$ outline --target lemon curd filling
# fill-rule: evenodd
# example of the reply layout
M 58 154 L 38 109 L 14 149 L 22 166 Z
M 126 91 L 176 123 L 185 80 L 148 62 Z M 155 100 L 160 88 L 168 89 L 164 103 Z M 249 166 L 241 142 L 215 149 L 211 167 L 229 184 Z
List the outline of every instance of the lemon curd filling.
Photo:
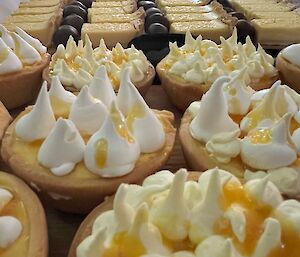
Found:
M 259 203 L 249 195 L 248 191 L 244 187 L 237 183 L 229 182 L 223 186 L 223 193 L 219 199 L 219 204 L 224 212 L 232 205 L 237 205 L 242 209 L 246 219 L 245 238 L 243 242 L 238 239 L 233 231 L 232 227 L 229 220 L 223 216 L 215 221 L 213 229 L 215 234 L 227 238 L 231 238 L 234 246 L 242 256 L 249 257 L 253 255 L 258 242 L 264 231 L 264 223 L 267 218 L 274 217 L 274 208 L 270 205 Z M 109 247 L 104 252 L 100 257 L 138 257 L 147 254 L 146 250 L 141 241 L 137 236 L 128 232 L 122 232 L 114 235 Z M 281 225 L 281 244 L 270 252 L 266 257 L 294 257 L 299 255 L 300 238 L 294 226 L 286 220 L 281 220 L 276 217 L 279 221 Z M 194 252 L 197 246 L 191 242 L 191 241 L 188 237 L 180 241 L 173 241 L 163 237 L 162 243 L 173 253 L 180 251 Z M 172 226 L 176 226 L 175 222 Z
M 21 222 L 22 226 L 22 231 L 20 237 L 16 241 L 6 248 L 0 248 L 0 257 L 7 257 L 26 256 L 28 251 L 29 241 L 30 225 L 28 222 L 28 218 L 26 210 L 24 205 L 20 198 L 15 194 L 13 189 L 8 186 L 4 185 L 0 179 L 0 187 L 12 193 L 13 197 L 9 203 L 0 212 L 0 216 L 11 216 L 17 219 Z

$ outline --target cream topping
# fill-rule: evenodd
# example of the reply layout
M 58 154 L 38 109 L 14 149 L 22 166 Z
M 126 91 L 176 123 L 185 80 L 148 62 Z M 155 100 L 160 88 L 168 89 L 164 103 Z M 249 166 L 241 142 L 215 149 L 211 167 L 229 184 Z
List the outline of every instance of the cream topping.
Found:
M 244 68 L 244 69 L 235 73 L 233 77 L 224 87 L 225 92 L 228 103 L 228 110 L 229 114 L 238 115 L 242 115 L 246 114 L 249 110 L 249 109 L 251 102 L 251 96 L 253 95 L 254 91 L 254 90 L 249 87 L 246 86 L 246 68 Z
M 77 45 L 72 37 L 69 38 L 65 50 L 63 46 L 59 46 L 56 53 L 53 56 L 50 65 L 50 75 L 57 75 L 60 79 L 64 86 L 73 86 L 78 89 L 80 89 L 86 85 L 94 84 L 93 77 L 100 66 L 105 64 L 108 74 L 108 76 L 114 89 L 118 89 L 120 81 L 120 73 L 126 66 L 130 66 L 131 72 L 130 71 L 131 80 L 135 83 L 142 81 L 147 74 L 149 67 L 149 63 L 144 54 L 133 46 L 129 48 L 125 49 L 118 43 L 111 51 L 106 47 L 105 43 L 102 39 L 98 48 L 94 49 L 90 40 L 87 35 L 85 39 L 85 45 L 81 39 Z M 107 85 L 107 79 L 105 79 L 106 83 Z
M 50 102 L 49 95 L 47 91 L 47 82 L 44 82 L 37 99 L 36 103 L 28 113 L 23 116 L 16 122 L 15 131 L 17 136 L 23 140 L 28 142 L 32 142 L 37 140 L 46 138 L 54 126 L 56 121 L 55 122 L 55 118 Z
M 47 168 L 49 168 L 51 172 L 57 176 L 61 176 L 69 174 L 74 168 L 76 164 L 82 160 L 85 147 L 84 141 L 73 123 L 69 120 L 59 118 L 54 127 L 49 134 L 42 144 L 39 150 L 37 158 L 40 164 Z
M 91 234 L 81 242 L 77 249 L 77 257 L 112 256 L 122 255 L 156 257 L 173 257 L 177 256 L 192 257 L 212 256 L 221 257 L 268 257 L 272 253 L 280 253 L 289 256 L 298 246 L 288 243 L 290 237 L 295 243 L 299 242 L 299 232 L 294 235 L 293 230 L 300 231 L 299 222 L 300 204 L 292 200 L 284 201 L 276 187 L 265 179 L 247 182 L 244 186 L 240 184 L 238 179 L 226 171 L 215 169 L 207 171 L 201 175 L 198 182 L 186 182 L 187 176 L 186 171 L 182 169 L 172 176 L 166 171 L 159 172 L 147 178 L 152 183 L 143 186 L 131 185 L 121 185 L 116 194 L 112 210 L 104 212 L 97 218 L 93 225 Z M 198 198 L 194 198 L 193 194 L 187 194 L 187 189 L 191 190 L 191 185 L 201 192 Z M 166 176 L 170 182 L 160 191 L 150 190 L 161 186 L 160 181 L 165 181 Z
M 53 76 L 50 91 L 47 93 L 47 81 L 43 84 L 36 103 L 33 107 L 29 107 L 25 114 L 17 120 L 15 130 L 16 136 L 22 140 L 30 143 L 39 140 L 37 144 L 41 143 L 38 154 L 39 163 L 50 170 L 54 175 L 61 176 L 69 174 L 74 169 L 76 164 L 82 161 L 88 170 L 103 177 L 113 177 L 125 175 L 133 170 L 142 153 L 152 153 L 161 149 L 165 143 L 165 133 L 163 125 L 158 116 L 147 105 L 130 80 L 130 67 L 124 69 L 120 92 L 117 99 L 111 87 L 110 92 L 104 99 L 109 107 L 90 94 L 91 89 L 96 89 L 95 94 L 99 94 L 97 83 L 89 88 L 85 85 L 77 96 L 65 90 L 56 76 Z M 104 84 L 107 83 L 105 67 L 101 66 L 97 71 L 96 78 L 102 79 L 101 75 L 104 74 Z M 68 54 L 72 54 L 72 44 L 68 48 Z M 83 143 L 83 139 L 87 141 L 87 146 Z M 55 151 L 56 147 L 60 150 Z
M 294 146 L 290 141 L 289 137 L 289 125 L 291 115 L 287 114 L 285 116 L 272 126 L 269 128 L 265 128 L 254 130 L 241 140 L 241 157 L 244 163 L 255 169 L 265 169 L 265 170 L 278 168 L 288 166 L 292 164 L 297 158 L 297 154 L 296 150 Z
M 103 125 L 101 127 L 89 140 L 87 144 L 84 156 L 84 161 L 87 168 L 92 172 L 100 175 L 104 177 L 112 177 L 125 175 L 131 171 L 134 167 L 136 162 L 140 155 L 140 148 L 136 139 L 132 136 L 127 127 L 123 116 L 114 103 L 113 103 L 109 114 L 106 118 Z
M 32 37 L 23 30 L 18 27 L 16 27 L 16 33 L 23 39 L 33 47 L 41 54 L 45 54 L 47 52 L 47 48 L 44 46 L 42 44 L 38 39 Z
M 105 104 L 107 108 L 110 108 L 111 104 L 116 98 L 116 96 L 112 86 L 111 82 L 108 77 L 107 71 L 104 65 L 101 65 L 96 71 L 95 75 L 89 87 L 89 93 L 94 97 L 100 100 Z
M 22 225 L 20 221 L 14 217 L 10 216 L 0 216 L 0 248 L 7 248 L 16 241 L 21 234 L 22 230 Z
M 300 67 L 300 60 L 299 56 L 300 48 L 300 44 L 294 44 L 292 45 L 291 45 L 282 50 L 281 55 L 287 60 L 291 63 Z
M 1 38 L 4 42 L 10 49 L 14 49 L 15 48 L 15 44 L 13 39 L 9 31 L 1 24 L 0 25 L 0 36 Z
M 17 56 L 5 43 L 1 37 L 0 40 L 0 75 L 5 74 L 7 74 L 15 72 L 22 70 L 23 66 L 20 60 Z
M 297 197 L 300 193 L 298 189 L 300 180 L 299 174 L 300 170 L 298 166 L 300 130 L 299 107 L 300 100 L 299 96 L 296 92 L 285 85 L 281 85 L 280 81 L 275 82 L 271 89 L 265 89 L 254 93 L 250 91 L 247 97 L 237 94 L 237 102 L 245 105 L 245 114 L 232 114 L 226 106 L 229 105 L 229 101 L 224 101 L 224 94 L 229 92 L 228 84 L 229 78 L 223 84 L 223 92 L 220 90 L 221 86 L 216 89 L 214 84 L 202 99 L 191 104 L 188 110 L 192 117 L 190 125 L 190 134 L 195 139 L 204 142 L 207 150 L 211 157 L 216 159 L 219 163 L 230 163 L 234 157 L 241 157 L 242 161 L 247 167 L 257 173 L 256 175 L 252 174 L 246 172 L 246 176 L 253 178 L 268 176 L 269 180 L 273 182 L 279 188 L 281 192 L 287 195 Z M 227 131 L 224 121 L 235 121 L 240 123 L 241 131 L 239 130 L 238 126 L 234 129 Z M 247 81 L 247 77 L 242 76 L 242 72 L 235 71 L 231 77 L 231 81 L 238 77 L 242 77 Z M 210 101 L 207 101 L 207 95 L 211 97 Z M 218 88 L 221 92 L 217 96 Z M 219 111 L 218 106 L 223 106 Z M 214 127 L 220 128 L 214 131 Z M 217 126 L 214 124 L 222 124 Z
M 190 125 L 190 132 L 193 138 L 200 141 L 208 142 L 212 136 L 221 132 L 231 132 L 239 129 L 238 125 L 231 119 L 228 113 L 228 104 L 226 100 L 225 95 L 223 88 L 224 84 L 229 82 L 229 78 L 225 77 L 222 77 L 217 80 L 213 84 L 210 89 L 203 97 L 201 101 L 201 105 L 199 109 L 198 113 L 192 121 Z M 214 117 L 213 119 L 210 117 Z
M 240 130 L 234 130 L 236 131 L 228 132 L 223 132 L 213 135 L 210 140 L 206 143 L 206 148 L 219 162 L 224 163 L 228 163 L 232 160 L 230 159 L 237 157 L 240 153 L 241 146 L 239 137 L 240 133 Z
M 246 72 L 249 78 L 246 84 L 247 86 L 251 82 L 255 82 L 266 76 L 274 77 L 277 73 L 277 71 L 273 65 L 275 60 L 262 49 L 261 45 L 256 49 L 248 36 L 245 44 L 237 43 L 237 32 L 235 28 L 232 36 L 226 40 L 221 37 L 221 44 L 219 45 L 209 40 L 202 40 L 200 35 L 195 41 L 189 33 L 186 34 L 186 41 L 184 46 L 178 48 L 176 44 L 170 44 L 170 52 L 164 60 L 168 72 L 182 78 L 188 82 L 193 82 L 199 85 L 204 84 L 211 85 L 219 76 L 228 75 L 233 71 L 241 69 L 241 67 L 246 67 Z M 195 61 L 191 64 L 188 60 L 192 58 Z M 203 63 L 204 65 L 196 65 L 197 61 Z M 195 72 L 201 70 L 199 75 Z
M 22 230 L 22 225 L 19 220 L 14 217 L 11 216 L 0 216 L 0 243 L 0 248 L 7 248 L 16 241 L 21 234 Z M 1 212 L 6 206 L 13 198 L 13 197 L 12 193 L 5 189 L 0 187 L 0 215 L 1 215 Z
M 17 28 L 17 33 L 9 32 L 6 28 L 1 25 L 0 28 L 0 74 L 7 74 L 19 71 L 26 65 L 32 65 L 42 60 L 41 54 L 46 53 L 46 49 L 38 40 L 31 37 L 25 32 L 19 28 Z
M 69 117 L 70 120 L 73 121 L 77 128 L 81 133 L 91 135 L 100 129 L 107 115 L 107 109 L 105 105 L 101 101 L 94 98 L 89 94 L 88 88 L 87 86 L 82 89 L 74 102 L 71 107 Z
M 155 114 L 148 106 L 138 91 L 134 86 L 130 80 L 130 68 L 125 68 L 122 74 L 120 88 L 117 97 L 117 102 L 118 106 L 126 118 L 126 122 L 129 129 L 138 142 L 142 153 L 148 153 L 156 151 L 163 147 L 165 143 L 165 133 L 163 127 L 161 123 Z
M 2 209 L 12 200 L 13 196 L 8 190 L 1 188 L 0 189 L 0 214 L 2 210 Z
M 22 38 L 22 37 L 15 33 L 12 33 L 12 36 L 15 42 L 15 50 L 14 50 L 16 54 L 24 65 L 33 65 L 33 64 L 42 60 L 40 53 L 32 46 Z
M 53 76 L 55 77 L 52 77 L 51 84 L 49 92 L 50 99 L 60 101 L 64 103 L 71 104 L 75 101 L 76 97 L 73 93 L 70 92 L 65 90 L 57 76 Z

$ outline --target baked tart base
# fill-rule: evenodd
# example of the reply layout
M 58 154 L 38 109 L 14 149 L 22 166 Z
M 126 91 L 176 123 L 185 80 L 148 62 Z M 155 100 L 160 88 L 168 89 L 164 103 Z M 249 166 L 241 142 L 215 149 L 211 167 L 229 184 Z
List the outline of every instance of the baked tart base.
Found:
M 300 91 L 300 67 L 294 64 L 293 64 L 283 57 L 281 53 L 278 54 L 276 61 L 276 67 L 279 71 L 280 79 L 281 79 L 283 83 L 287 84 L 288 86 L 292 88 L 299 93 Z
M 240 158 L 234 158 L 227 164 L 221 163 L 216 160 L 207 150 L 204 143 L 199 142 L 192 137 L 190 133 L 189 126 L 192 120 L 192 115 L 187 110 L 183 116 L 181 122 L 179 133 L 179 138 L 184 156 L 185 159 L 188 166 L 191 170 L 204 171 L 213 168 L 217 167 L 221 169 L 226 170 L 230 172 L 234 175 L 239 178 L 243 178 L 243 175 L 246 167 L 243 163 Z
M 19 219 L 23 226 L 22 234 L 20 236 L 8 249 L 1 253 L 1 248 L 0 253 L 1 257 L 48 257 L 48 238 L 47 225 L 44 210 L 37 196 L 25 183 L 18 178 L 10 174 L 6 173 L 0 171 L 0 187 L 8 190 L 15 196 L 11 201 L 14 206 L 15 206 L 11 214 Z M 16 217 L 13 213 L 16 212 Z
M 165 65 L 164 60 L 157 65 L 156 70 L 161 81 L 163 87 L 170 99 L 173 104 L 180 110 L 185 111 L 192 102 L 200 100 L 203 94 L 205 94 L 209 90 L 210 86 L 206 84 L 197 84 L 192 82 L 188 82 L 178 76 L 167 73 L 169 72 L 165 69 Z M 274 82 L 278 80 L 278 74 L 272 77 L 263 77 L 260 81 L 251 83 L 248 85 L 255 90 L 259 90 L 263 89 L 270 88 Z
M 87 213 L 103 201 L 105 197 L 114 194 L 121 183 L 141 183 L 144 178 L 154 173 L 162 167 L 168 159 L 174 146 L 176 130 L 171 123 L 175 120 L 173 114 L 167 111 L 156 111 L 163 124 L 166 135 L 166 141 L 164 146 L 161 150 L 148 154 L 142 154 L 137 162 L 133 171 L 126 175 L 121 177 L 111 178 L 103 178 L 93 174 L 86 169 L 82 162 L 76 165 L 76 168 L 68 175 L 61 177 L 55 176 L 47 169 L 38 164 L 37 158 L 37 154 L 40 144 L 34 146 L 35 142 L 29 148 L 27 142 L 27 150 L 22 146 L 16 147 L 15 125 L 18 118 L 10 125 L 5 134 L 2 145 L 1 152 L 2 158 L 15 174 L 25 180 L 39 195 L 43 201 L 62 211 L 77 213 Z
M 47 53 L 42 56 L 42 61 L 31 66 L 26 66 L 20 71 L 13 73 L 2 75 L 0 75 L 0 99 L 7 109 L 13 109 L 28 103 L 32 101 L 37 96 L 39 91 L 42 84 L 42 73 L 45 67 L 49 64 L 50 60 L 50 55 Z

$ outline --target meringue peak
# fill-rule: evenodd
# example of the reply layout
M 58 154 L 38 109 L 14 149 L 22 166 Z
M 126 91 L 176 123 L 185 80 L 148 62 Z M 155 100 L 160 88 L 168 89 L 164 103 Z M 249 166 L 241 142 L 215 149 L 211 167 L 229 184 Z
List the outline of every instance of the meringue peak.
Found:
M 105 104 L 107 108 L 110 108 L 111 104 L 116 98 L 115 91 L 114 93 L 113 87 L 107 73 L 106 67 L 104 65 L 100 65 L 102 66 L 99 66 L 95 73 L 94 77 L 89 87 L 89 91 L 92 96 L 100 100 Z
M 50 133 L 44 141 L 39 150 L 38 155 L 38 159 L 41 164 L 42 165 L 50 169 L 53 174 L 59 176 L 67 175 L 74 169 L 75 165 L 83 159 L 83 155 L 85 146 L 84 142 L 81 136 L 72 121 L 59 118 Z
M 56 122 L 55 118 L 50 102 L 49 95 L 47 91 L 47 82 L 44 82 L 39 93 L 37 100 L 31 111 L 23 116 L 17 121 L 15 130 L 18 137 L 19 137 L 25 141 L 31 142 L 40 139 L 46 138 L 54 126 Z
M 213 84 L 209 90 L 202 98 L 200 107 L 197 115 L 192 121 L 190 125 L 190 131 L 192 136 L 196 139 L 201 141 L 208 142 L 212 136 L 218 133 L 225 132 L 236 131 L 239 127 L 230 117 L 228 113 L 228 106 L 223 89 L 224 84 L 229 82 L 230 78 L 225 76 L 216 80 Z

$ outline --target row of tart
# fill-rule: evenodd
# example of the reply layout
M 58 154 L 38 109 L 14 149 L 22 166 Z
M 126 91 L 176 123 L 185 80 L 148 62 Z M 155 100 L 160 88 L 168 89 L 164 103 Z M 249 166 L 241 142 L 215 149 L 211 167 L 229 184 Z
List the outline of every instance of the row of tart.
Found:
M 154 69 L 141 50 L 136 49 L 133 45 L 125 50 L 118 42 L 112 50 L 108 49 L 103 39 L 100 40 L 99 47 L 93 49 L 92 44 L 88 36 L 76 43 L 71 36 L 66 46 L 59 45 L 50 62 L 50 57 L 47 53 L 47 49 L 38 41 L 19 28 L 13 33 L 8 31 L 5 27 L 1 26 L 0 49 L 5 53 L 0 72 L 1 86 L 0 99 L 9 110 L 29 102 L 36 96 L 42 82 L 41 76 L 50 83 L 52 76 L 58 76 L 63 85 L 69 90 L 78 91 L 85 85 L 90 85 L 97 69 L 101 65 L 105 65 L 110 80 L 115 91 L 118 91 L 120 83 L 120 75 L 125 66 L 130 66 L 130 75 L 131 79 L 143 96 L 153 81 L 155 74 Z M 222 75 L 228 75 L 238 70 L 243 66 L 247 66 L 247 79 L 246 84 L 255 89 L 269 88 L 278 78 L 278 72 L 274 66 L 274 59 L 266 53 L 260 45 L 256 48 L 248 36 L 244 45 L 238 42 L 237 30 L 234 28 L 232 36 L 227 39 L 220 37 L 220 45 L 199 36 L 195 39 L 187 32 L 184 46 L 178 47 L 176 43 L 170 43 L 170 52 L 158 65 L 156 69 L 163 86 L 174 104 L 181 110 L 185 110 L 191 102 L 200 98 L 209 88 L 216 78 Z M 278 57 L 277 66 L 282 80 L 297 91 L 298 66 L 297 58 L 298 44 L 287 48 Z M 16 81 L 23 81 L 23 83 L 16 83 Z
M 71 196 L 64 191 L 67 186 L 79 186 L 83 190 L 88 190 L 82 181 L 87 180 L 90 188 L 97 179 L 108 185 L 104 187 L 97 185 L 100 191 L 94 206 L 103 200 L 100 196 L 104 189 L 110 189 L 112 194 L 125 177 L 107 179 L 102 176 L 119 176 L 129 171 L 128 178 L 143 180 L 148 172 L 152 173 L 158 170 L 159 159 L 165 162 L 174 142 L 174 130 L 169 121 L 173 117 L 168 113 L 151 111 L 130 81 L 130 68 L 125 68 L 122 73 L 119 94 L 115 96 L 106 71 L 104 66 L 96 70 L 94 81 L 89 88 L 83 87 L 78 97 L 64 90 L 57 77 L 53 77 L 51 89 L 48 93 L 45 84 L 42 88 L 36 104 L 21 113 L 7 131 L 2 146 L 2 155 L 16 173 L 27 181 L 45 199 L 66 209 L 71 208 L 75 198 L 88 196 L 77 191 Z M 225 165 L 233 173 L 236 163 L 253 170 L 245 179 L 252 179 L 261 176 L 259 187 L 266 207 L 273 206 L 269 213 L 279 221 L 268 220 L 264 226 L 265 216 L 257 228 L 260 232 L 255 240 L 257 247 L 251 247 L 251 253 L 266 256 L 272 250 L 287 242 L 278 240 L 279 231 L 274 234 L 274 245 L 258 244 L 272 228 L 291 236 L 297 241 L 297 234 L 285 229 L 285 223 L 273 211 L 278 208 L 293 208 L 295 214 L 300 207 L 294 201 L 281 204 L 281 200 L 277 190 L 270 201 L 264 199 L 264 191 L 269 197 L 272 186 L 266 186 L 268 178 L 276 183 L 282 193 L 297 198 L 298 193 L 297 146 L 299 99 L 298 93 L 276 82 L 270 90 L 254 92 L 245 85 L 246 68 L 227 77 L 216 80 L 203 98 L 200 103 L 194 103 L 187 111 L 182 123 L 180 134 L 186 158 L 191 165 L 196 165 L 200 155 L 202 160 L 196 170 L 205 170 L 210 166 Z M 188 256 L 202 256 L 201 249 L 209 245 L 213 248 L 214 243 L 220 243 L 220 248 L 215 251 L 225 252 L 230 256 L 237 251 L 247 256 L 240 247 L 248 249 L 247 241 L 235 230 L 234 235 L 222 234 L 218 229 L 202 236 L 209 241 L 201 246 L 196 234 L 201 232 L 201 228 L 183 215 L 184 224 L 192 224 L 193 232 L 184 232 L 176 238 L 169 238 L 174 235 L 173 231 L 165 231 L 170 224 L 161 218 L 154 221 L 153 212 L 146 209 L 153 206 L 150 199 L 149 206 L 132 214 L 122 231 L 124 240 L 118 241 L 119 227 L 114 228 L 107 219 L 118 225 L 118 209 L 123 218 L 128 209 L 122 209 L 123 204 L 127 204 L 126 190 L 120 187 L 115 205 L 116 216 L 110 217 L 108 213 L 99 216 L 101 226 L 95 228 L 95 232 L 77 248 L 79 243 L 91 233 L 89 229 L 104 207 L 98 208 L 85 223 L 74 242 L 70 255 L 74 257 L 77 249 L 77 256 L 112 255 L 121 248 L 130 253 L 132 241 L 137 243 L 140 250 L 134 256 L 153 253 L 147 245 L 162 237 L 169 239 L 171 244 L 157 243 L 156 255 L 169 256 L 179 250 L 171 243 L 179 240 L 185 243 L 180 250 L 185 250 Z M 186 175 L 181 171 L 174 178 L 174 195 L 170 194 L 170 199 L 176 199 L 168 205 L 156 205 L 164 209 L 170 210 L 172 216 L 174 209 L 182 210 L 181 205 L 176 205 L 177 201 L 181 197 L 179 192 Z M 159 174 L 145 181 L 144 186 L 154 184 L 154 189 L 144 191 L 152 200 L 152 193 L 157 196 L 157 192 L 162 192 L 163 200 L 170 190 L 156 189 L 166 181 L 171 181 L 172 175 Z M 132 231 L 141 231 L 138 222 L 147 222 L 147 214 L 151 217 L 152 226 L 159 231 L 145 243 Z M 217 192 L 220 185 L 221 171 L 211 171 L 204 174 L 214 174 L 210 179 L 198 181 L 202 188 L 212 184 L 212 192 Z M 20 235 L 20 217 L 13 213 L 9 216 L 18 219 L 9 224 L 14 225 L 12 240 Z M 297 251 L 297 243 L 284 248 L 290 252 L 278 252 L 286 256 L 293 256 L 291 251 Z M 131 207 L 137 210 L 147 202 L 141 193 L 141 198 Z M 228 224 L 229 216 L 219 215 L 213 222 L 221 218 L 222 224 Z M 164 217 L 174 224 L 167 214 L 158 210 L 156 217 Z M 95 244 L 100 237 L 108 240 L 104 246 Z M 87 208 L 88 201 L 75 201 L 83 208 Z M 194 189 L 191 200 L 197 195 L 198 185 L 193 184 Z M 3 195 L 9 196 L 12 188 L 5 188 Z M 77 179 L 77 183 L 66 182 L 72 176 Z M 284 216 L 293 221 L 293 216 L 284 211 Z M 207 198 L 210 204 L 214 194 L 209 193 Z M 125 148 L 130 149 L 127 156 L 121 153 Z M 139 163 L 143 163 L 138 170 L 131 169 Z M 205 188 L 202 195 L 200 191 L 197 200 L 204 198 Z M 150 153 L 144 149 L 155 144 Z M 11 119 L 4 111 L 4 121 Z M 277 157 L 274 161 L 270 152 L 275 152 Z M 230 239 L 236 237 L 243 246 Z M 116 162 L 120 171 L 114 174 Z M 182 223 L 178 222 L 174 229 L 180 228 Z M 186 212 L 188 217 L 199 217 L 191 215 L 190 211 Z M 50 177 L 58 178 L 53 184 Z M 146 153 L 147 157 L 143 159 L 141 153 Z M 51 187 L 43 191 L 47 184 Z M 207 43 L 199 40 L 201 45 Z M 188 42 L 196 43 L 189 38 Z M 102 121 L 96 117 L 104 117 Z M 77 167 L 80 171 L 75 175 Z M 153 179 L 159 182 L 149 182 Z M 78 206 L 75 211 L 81 211 Z M 222 236 L 216 239 L 214 235 Z M 246 204 L 236 201 L 243 206 Z M 192 139 L 194 143 L 188 143 Z

